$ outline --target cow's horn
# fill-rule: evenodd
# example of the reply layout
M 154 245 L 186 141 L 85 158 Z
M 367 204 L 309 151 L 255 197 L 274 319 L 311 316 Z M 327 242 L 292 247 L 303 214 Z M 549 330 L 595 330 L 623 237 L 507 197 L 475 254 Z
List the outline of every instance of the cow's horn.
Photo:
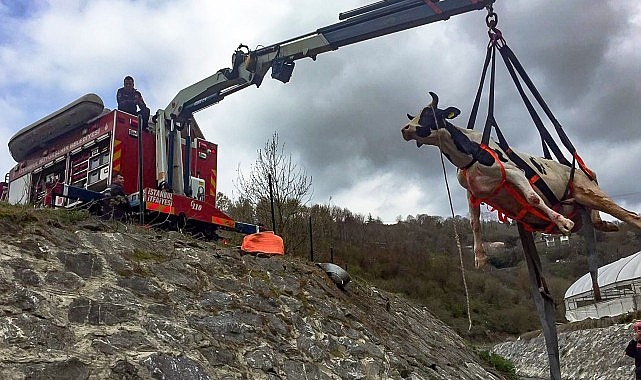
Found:
M 436 109 L 438 105 L 438 101 L 439 101 L 438 97 L 435 93 L 430 91 L 429 93 L 432 98 L 432 102 L 429 105 L 430 108 Z
M 414 116 L 413 116 L 408 113 L 406 114 L 409 120 L 413 120 L 414 118 Z

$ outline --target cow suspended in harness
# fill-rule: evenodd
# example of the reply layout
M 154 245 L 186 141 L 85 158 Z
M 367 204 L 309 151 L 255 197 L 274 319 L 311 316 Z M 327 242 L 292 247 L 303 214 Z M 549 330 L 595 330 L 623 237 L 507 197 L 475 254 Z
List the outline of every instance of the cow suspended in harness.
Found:
M 454 106 L 439 110 L 437 94 L 431 93 L 432 102 L 415 117 L 408 115 L 411 121 L 402 128 L 402 134 L 405 141 L 415 140 L 418 146 L 425 145 L 438 146 L 451 163 L 458 167 L 458 182 L 467 190 L 471 222 L 474 239 L 475 262 L 478 268 L 483 266 L 487 260 L 482 244 L 479 219 L 481 202 L 488 204 L 510 218 L 523 223 L 529 230 L 567 234 L 578 229 L 581 223 L 576 208 L 579 204 L 589 209 L 592 222 L 597 229 L 605 231 L 615 230 L 617 226 L 601 220 L 598 210 L 641 228 L 641 217 L 617 205 L 598 185 L 594 179 L 581 170 L 573 171 L 571 167 L 546 158 L 536 157 L 511 149 L 507 151 L 491 138 L 486 145 L 482 143 L 483 135 L 479 132 L 454 126 L 449 120 L 461 113 Z M 529 180 L 525 173 L 514 161 L 514 157 L 529 163 L 535 175 Z M 552 196 L 560 200 L 555 204 L 549 203 Z M 539 187 L 546 186 L 543 192 Z

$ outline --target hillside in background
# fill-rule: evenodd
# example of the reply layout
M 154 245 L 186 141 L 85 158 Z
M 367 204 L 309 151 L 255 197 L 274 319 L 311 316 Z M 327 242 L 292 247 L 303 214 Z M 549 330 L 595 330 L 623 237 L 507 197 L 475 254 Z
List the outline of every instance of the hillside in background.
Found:
M 452 232 L 452 219 L 444 220 L 440 223 L 420 223 L 418 217 L 415 222 L 404 222 L 389 226 L 371 226 L 372 236 L 388 236 L 394 249 L 385 249 L 381 246 L 359 256 L 355 255 L 346 260 L 348 267 L 356 266 L 368 280 L 388 290 L 403 293 L 421 302 L 462 335 L 479 342 L 505 339 L 506 335 L 519 335 L 540 327 L 537 313 L 530 295 L 530 286 L 517 226 L 485 221 L 482 226 L 485 242 L 501 242 L 498 248 L 486 247 L 490 258 L 488 266 L 481 270 L 474 269 L 473 253 L 471 249 L 472 234 L 467 219 L 455 220 L 464 248 L 463 257 L 474 328 L 469 333 L 465 307 L 466 303 L 458 252 Z M 541 258 L 545 278 L 557 306 L 556 318 L 559 323 L 565 323 L 564 295 L 569 285 L 589 271 L 582 237 L 577 234 L 572 234 L 567 242 L 560 242 L 558 236 L 550 246 L 540 234 L 536 234 L 537 249 Z M 597 233 L 597 249 L 602 266 L 641 250 L 641 231 L 620 223 L 620 231 L 613 233 Z M 362 265 L 368 261 L 378 265 Z
M 516 225 L 502 223 L 490 220 L 482 222 L 482 231 L 490 263 L 483 269 L 475 269 L 472 248 L 472 235 L 468 219 L 463 217 L 447 218 L 425 215 L 410 216 L 393 224 L 385 224 L 371 216 L 366 217 L 335 206 L 314 205 L 305 209 L 284 234 L 288 254 L 309 259 L 313 255 L 315 260 L 328 261 L 333 260 L 350 272 L 388 291 L 403 294 L 427 306 L 429 310 L 467 339 L 479 343 L 497 342 L 540 328 L 540 323 L 531 296 L 527 269 Z M 556 318 L 559 323 L 566 323 L 563 295 L 569 286 L 589 270 L 582 237 L 575 233 L 562 242 L 557 235 L 553 242 L 546 242 L 542 235 L 537 233 L 535 239 L 541 260 L 545 278 L 557 306 Z M 620 231 L 609 233 L 596 232 L 598 250 L 601 266 L 641 250 L 641 231 L 620 222 Z M 467 303 L 455 233 L 455 227 L 461 241 L 463 262 L 469 294 L 470 312 L 473 328 L 469 331 Z M 228 211 L 231 215 L 242 220 L 250 217 L 232 206 Z M 310 245 L 310 224 L 314 245 Z

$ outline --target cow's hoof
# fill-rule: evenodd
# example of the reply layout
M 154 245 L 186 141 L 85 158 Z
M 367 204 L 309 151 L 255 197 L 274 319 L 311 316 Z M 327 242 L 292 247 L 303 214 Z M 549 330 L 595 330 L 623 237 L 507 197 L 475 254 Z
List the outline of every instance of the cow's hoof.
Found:
M 599 221 L 601 222 L 593 223 L 594 228 L 599 231 L 606 232 L 614 232 L 619 231 L 619 227 L 614 223 L 605 221 Z
M 475 256 L 475 265 L 476 269 L 480 269 L 486 266 L 488 259 L 489 258 L 485 255 L 480 256 L 479 254 L 479 256 Z
M 568 219 L 564 218 L 563 218 L 558 221 L 557 225 L 560 232 L 565 235 L 570 234 L 574 226 L 574 222 Z

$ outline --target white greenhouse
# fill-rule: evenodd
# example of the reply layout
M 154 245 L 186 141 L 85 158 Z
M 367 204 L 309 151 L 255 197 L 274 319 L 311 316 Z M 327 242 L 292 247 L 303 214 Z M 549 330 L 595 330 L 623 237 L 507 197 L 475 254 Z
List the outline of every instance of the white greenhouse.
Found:
M 623 258 L 599 268 L 598 273 L 598 283 L 600 287 L 602 298 L 601 302 L 595 303 L 593 297 L 592 281 L 589 273 L 585 274 L 569 287 L 565 294 L 564 299 L 566 311 L 566 319 L 571 322 L 583 320 L 588 318 L 597 319 L 608 316 L 616 316 L 641 309 L 641 251 L 637 253 Z

